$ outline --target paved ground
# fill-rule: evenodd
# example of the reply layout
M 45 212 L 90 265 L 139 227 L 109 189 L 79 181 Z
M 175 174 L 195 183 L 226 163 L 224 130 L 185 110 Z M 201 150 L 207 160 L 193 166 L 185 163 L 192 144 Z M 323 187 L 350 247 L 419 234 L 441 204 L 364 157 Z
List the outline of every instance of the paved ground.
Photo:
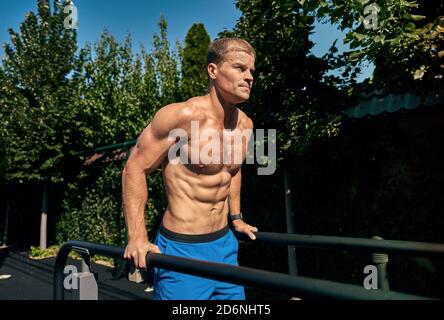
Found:
M 7 252 L 7 249 L 0 249 L 0 300 L 51 300 L 53 297 L 53 274 L 55 258 L 49 258 L 41 260 L 35 260 L 29 259 L 27 253 Z M 144 292 L 150 285 L 146 283 L 138 284 L 127 280 L 125 277 L 118 280 L 113 279 L 112 272 L 112 268 L 92 263 L 91 268 L 94 273 L 98 273 L 99 300 L 151 300 L 151 292 Z M 80 261 L 75 260 L 68 258 L 68 265 L 75 265 L 80 271 Z M 65 300 L 73 299 L 73 294 L 66 293 Z

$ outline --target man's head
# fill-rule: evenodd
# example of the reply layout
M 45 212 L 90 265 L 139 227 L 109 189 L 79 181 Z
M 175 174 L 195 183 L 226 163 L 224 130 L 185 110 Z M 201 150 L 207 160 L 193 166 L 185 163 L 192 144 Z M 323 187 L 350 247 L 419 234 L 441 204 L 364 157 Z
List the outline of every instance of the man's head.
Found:
M 222 62 L 228 53 L 232 51 L 244 52 L 251 55 L 256 59 L 256 53 L 254 49 L 247 41 L 240 38 L 221 38 L 212 42 L 208 50 L 207 59 L 207 65 L 211 63 L 218 65 Z
M 248 99 L 252 88 L 254 67 L 256 55 L 254 48 L 245 40 L 238 38 L 222 38 L 214 41 L 209 48 L 207 57 L 208 73 L 210 81 L 210 87 L 215 86 L 219 95 L 222 94 L 223 98 L 234 104 L 242 102 Z

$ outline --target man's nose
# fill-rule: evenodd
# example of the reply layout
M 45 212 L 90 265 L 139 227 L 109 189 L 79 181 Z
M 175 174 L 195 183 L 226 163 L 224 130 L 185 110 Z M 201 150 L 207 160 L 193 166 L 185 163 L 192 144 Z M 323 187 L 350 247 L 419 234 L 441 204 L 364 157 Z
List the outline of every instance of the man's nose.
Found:
M 248 69 L 245 74 L 245 78 L 244 76 L 245 82 L 246 80 L 249 84 L 253 82 L 254 78 L 252 74 Z

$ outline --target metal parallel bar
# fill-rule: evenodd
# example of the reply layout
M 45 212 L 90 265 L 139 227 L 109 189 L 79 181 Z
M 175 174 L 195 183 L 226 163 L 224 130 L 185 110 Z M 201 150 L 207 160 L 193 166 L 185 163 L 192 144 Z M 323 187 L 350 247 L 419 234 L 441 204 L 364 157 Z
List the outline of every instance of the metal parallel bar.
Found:
M 64 300 L 64 289 L 63 285 L 64 275 L 63 271 L 67 261 L 68 255 L 71 250 L 74 250 L 82 252 L 86 252 L 91 255 L 101 255 L 109 257 L 118 258 L 122 258 L 124 254 L 124 249 L 119 247 L 99 244 L 83 241 L 70 241 L 62 245 L 57 255 L 54 269 L 54 273 L 53 294 L 55 300 Z
M 93 152 L 98 152 L 112 150 L 123 148 L 124 149 L 130 146 L 132 146 L 136 144 L 137 140 L 132 140 L 126 142 L 112 145 L 100 147 L 93 150 Z
M 298 276 L 294 276 L 268 271 L 211 262 L 199 260 L 160 254 L 149 253 L 147 260 L 150 266 L 158 267 L 194 275 L 228 282 L 241 285 L 271 290 L 295 296 L 305 296 L 353 300 L 430 300 L 429 298 L 396 292 L 387 292 L 379 290 L 367 290 L 360 286 Z
M 110 150 L 114 150 L 122 148 L 125 149 L 132 146 L 136 144 L 137 140 L 132 140 L 121 143 L 115 144 L 114 144 L 96 148 L 92 150 L 84 151 L 79 152 L 75 153 L 76 156 L 81 155 L 91 154 L 101 152 Z
M 408 255 L 434 257 L 444 257 L 444 244 L 420 242 L 393 240 L 380 240 L 360 238 L 342 237 L 292 234 L 285 234 L 264 232 L 255 233 L 257 240 L 270 243 L 278 244 L 295 245 L 299 247 L 324 248 L 356 250 L 373 253 L 374 252 L 402 254 Z M 242 234 L 241 238 L 248 240 Z
M 359 286 L 328 281 L 287 275 L 268 271 L 198 260 L 153 253 L 148 253 L 147 258 L 147 265 L 157 267 L 237 284 L 271 290 L 292 295 L 315 296 L 326 298 L 361 300 L 419 300 L 430 299 L 425 297 L 395 292 L 386 292 L 378 290 L 367 290 Z M 124 248 L 80 241 L 69 241 L 62 246 L 57 256 L 54 273 L 54 300 L 64 300 L 63 276 L 63 270 L 67 260 L 68 254 L 72 249 L 85 248 L 92 254 L 98 254 L 110 257 L 123 258 Z

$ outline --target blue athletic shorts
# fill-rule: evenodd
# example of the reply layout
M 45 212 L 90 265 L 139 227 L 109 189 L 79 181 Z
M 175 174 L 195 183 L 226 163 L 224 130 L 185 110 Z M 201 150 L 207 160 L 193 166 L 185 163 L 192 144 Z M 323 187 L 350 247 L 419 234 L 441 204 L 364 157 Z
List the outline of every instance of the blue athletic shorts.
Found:
M 228 226 L 214 233 L 198 235 L 188 235 L 175 233 L 167 229 L 161 224 L 155 240 L 155 243 L 163 254 L 203 260 L 234 265 L 238 265 L 237 257 L 238 251 L 238 242 Z M 154 268 L 154 291 L 153 300 L 245 300 L 244 288 L 242 286 L 172 271 L 166 269 Z

